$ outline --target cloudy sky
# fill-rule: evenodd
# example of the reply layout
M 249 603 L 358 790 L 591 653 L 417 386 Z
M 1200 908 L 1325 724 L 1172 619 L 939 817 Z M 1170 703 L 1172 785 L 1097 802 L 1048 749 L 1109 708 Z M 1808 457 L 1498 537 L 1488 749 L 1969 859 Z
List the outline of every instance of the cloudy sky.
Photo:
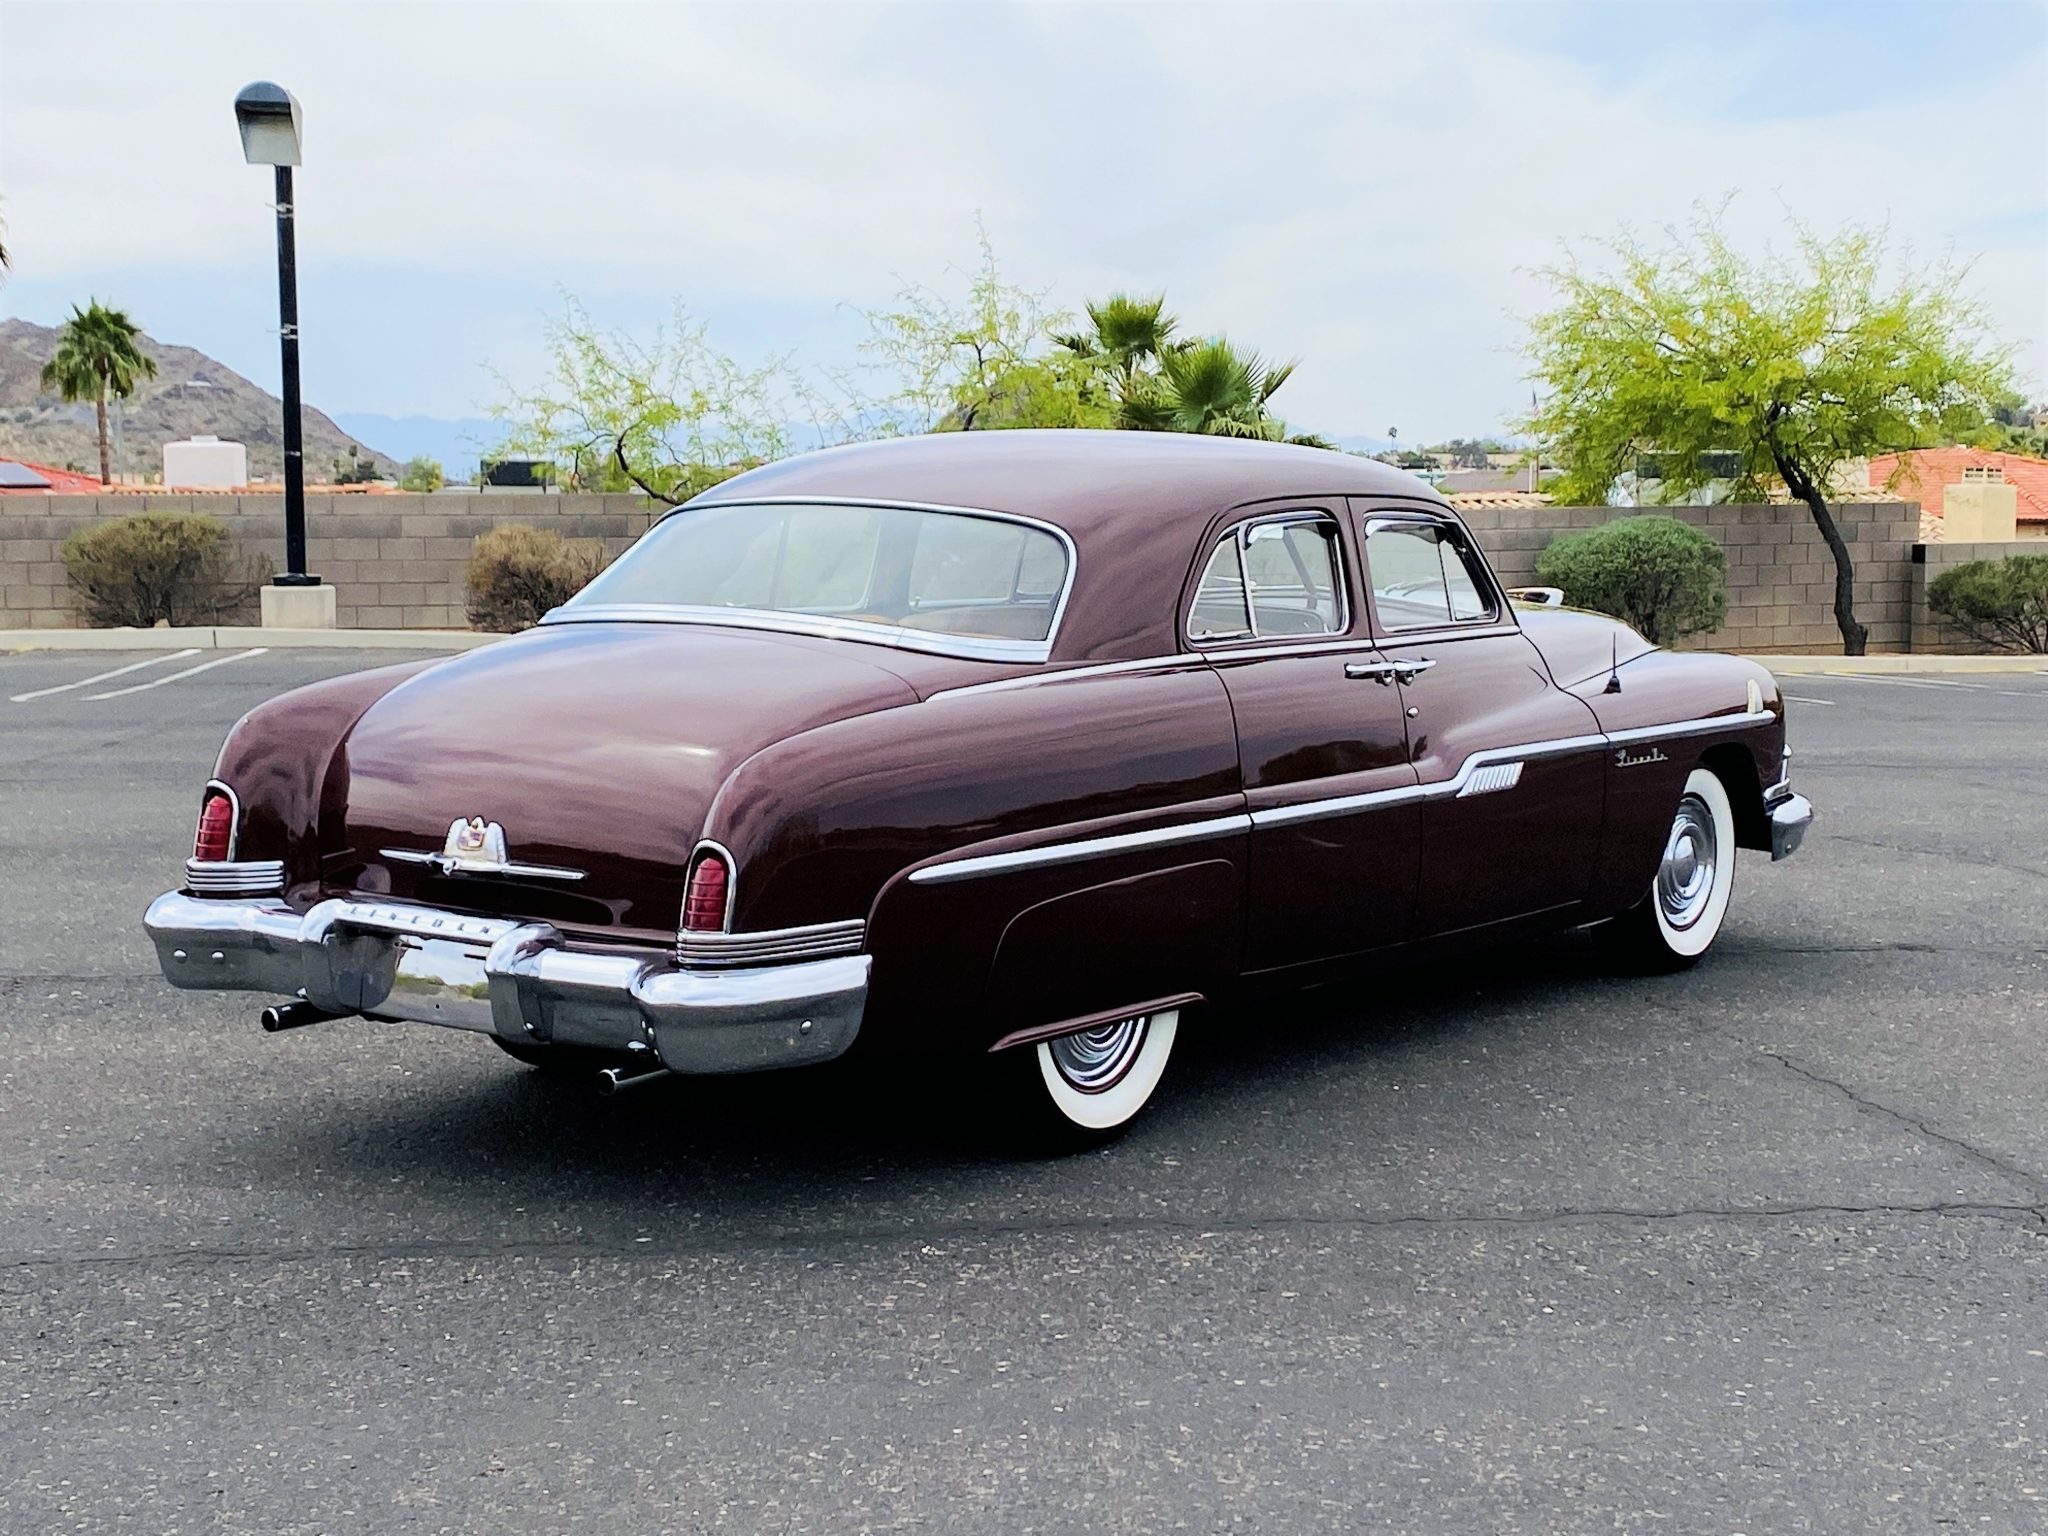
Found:
M 306 108 L 300 237 L 306 395 L 327 410 L 476 416 L 497 394 L 486 364 L 522 378 L 538 367 L 541 319 L 569 290 L 608 325 L 646 327 L 680 298 L 732 352 L 843 360 L 860 330 L 851 310 L 972 260 L 979 214 L 1009 275 L 1069 306 L 1112 289 L 1164 290 L 1187 321 L 1303 364 L 1280 400 L 1298 427 L 1417 440 L 1500 430 L 1528 401 L 1517 319 L 1542 302 L 1534 269 L 1626 220 L 1650 228 L 1734 193 L 1730 225 L 1745 242 L 1782 235 L 1787 210 L 1819 228 L 1880 221 L 1924 255 L 1959 254 L 2036 394 L 2048 393 L 2048 5 L 2039 0 L 1779 5 L 1610 3 L 605 5 L 0 3 L 0 208 L 16 263 L 0 311 L 50 323 L 88 295 L 125 305 L 159 338 L 198 346 L 274 388 L 274 272 L 266 173 L 242 164 L 229 104 L 256 77 L 288 84 Z

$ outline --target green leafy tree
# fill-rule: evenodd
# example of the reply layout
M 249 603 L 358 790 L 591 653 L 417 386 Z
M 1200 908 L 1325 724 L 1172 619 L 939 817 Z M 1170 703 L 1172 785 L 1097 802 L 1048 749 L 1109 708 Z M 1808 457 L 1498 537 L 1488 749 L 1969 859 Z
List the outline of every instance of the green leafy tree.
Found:
M 445 482 L 443 467 L 439 462 L 428 457 L 420 456 L 410 460 L 404 465 L 399 482 L 401 489 L 409 492 L 428 493 L 440 490 Z
M 1623 517 L 1601 526 L 1558 538 L 1543 550 L 1536 563 L 1539 582 L 1561 588 L 1566 604 L 1610 614 L 1632 625 L 1653 644 L 1668 645 L 1687 636 L 1716 630 L 1726 620 L 1727 566 L 1725 553 L 1714 539 L 1678 519 L 1660 514 Z
M 1944 264 L 1888 276 L 1881 236 L 1854 228 L 1830 241 L 1799 230 L 1795 255 L 1752 260 L 1733 250 L 1714 217 L 1704 216 L 1654 250 L 1626 237 L 1611 246 L 1612 270 L 1594 274 L 1573 264 L 1546 272 L 1559 302 L 1533 322 L 1528 346 L 1536 377 L 1549 393 L 1531 422 L 1564 471 L 1552 490 L 1561 499 L 1605 501 L 1612 484 L 1643 455 L 1655 454 L 1669 499 L 1697 493 L 1734 457 L 1733 494 L 1763 499 L 1774 480 L 1804 505 L 1835 561 L 1835 616 L 1847 655 L 1863 655 L 1868 631 L 1855 615 L 1853 556 L 1828 504 L 1829 487 L 1848 461 L 1965 433 L 2008 386 L 2006 354 L 1983 342 L 1983 314 L 1962 292 L 1963 270 Z
M 125 313 L 93 301 L 84 310 L 74 306 L 72 317 L 62 328 L 56 350 L 41 372 L 41 388 L 57 392 L 66 403 L 91 399 L 96 404 L 101 481 L 110 484 L 113 478 L 108 423 L 108 399 L 130 397 L 142 380 L 156 376 L 157 363 L 140 348 L 140 330 Z
M 547 375 L 535 389 L 519 389 L 499 374 L 506 398 L 492 411 L 507 433 L 495 456 L 527 456 L 556 463 L 566 490 L 637 491 L 664 502 L 682 501 L 744 469 L 787 454 L 791 392 L 786 365 L 779 359 L 751 368 L 710 345 L 704 327 L 680 308 L 645 338 L 598 329 L 580 303 L 570 297 L 545 331 L 549 357 Z
M 840 422 L 859 421 L 841 435 L 886 436 L 935 431 L 1043 427 L 1106 427 L 1114 424 L 1114 402 L 1096 359 L 1055 341 L 1069 317 L 1047 307 L 1044 296 L 1005 281 L 985 231 L 981 231 L 977 266 L 966 274 L 965 293 L 957 297 L 925 283 L 903 287 L 891 308 L 862 312 L 871 332 L 861 348 L 869 370 L 886 381 L 880 398 L 860 399 L 858 387 L 845 386 L 855 402 L 835 412 Z

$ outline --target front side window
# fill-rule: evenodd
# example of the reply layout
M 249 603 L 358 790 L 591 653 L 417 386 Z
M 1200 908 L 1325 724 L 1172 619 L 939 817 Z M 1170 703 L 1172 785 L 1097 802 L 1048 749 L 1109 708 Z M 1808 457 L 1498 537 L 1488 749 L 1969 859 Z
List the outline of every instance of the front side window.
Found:
M 820 503 L 710 506 L 680 511 L 665 519 L 572 600 L 572 607 L 639 606 L 745 610 L 861 622 L 963 637 L 1047 642 L 1069 574 L 1067 544 L 1044 528 L 992 516 L 934 510 Z
M 1445 624 L 1487 622 L 1497 616 L 1486 587 L 1463 551 L 1437 523 L 1392 521 L 1370 525 L 1365 550 L 1376 611 L 1382 627 L 1391 630 L 1437 627 Z
M 1190 638 L 1196 641 L 1339 634 L 1347 627 L 1337 528 L 1330 518 L 1298 516 L 1243 525 L 1216 546 L 1197 590 L 1189 624 Z

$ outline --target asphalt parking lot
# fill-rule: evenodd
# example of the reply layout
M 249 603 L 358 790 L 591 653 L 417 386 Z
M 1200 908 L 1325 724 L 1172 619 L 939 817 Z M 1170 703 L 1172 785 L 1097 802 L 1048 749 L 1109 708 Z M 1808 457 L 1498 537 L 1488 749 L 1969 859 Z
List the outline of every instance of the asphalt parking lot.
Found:
M 544 1082 L 471 1036 L 360 1021 L 265 1037 L 250 999 L 176 993 L 160 981 L 138 918 L 187 852 L 197 794 L 225 728 L 252 703 L 299 682 L 396 659 L 385 653 L 204 653 L 177 660 L 41 652 L 0 662 L 0 1532 L 363 1532 L 367 1531 L 1556 1532 L 2048 1531 L 2048 675 L 1791 680 L 1795 780 L 1822 818 L 1794 861 L 1744 860 L 1724 940 L 1689 976 L 1618 980 L 1577 940 L 1200 1022 L 1152 1112 L 1121 1145 L 1076 1160 L 1015 1164 L 985 1153 L 939 1083 L 842 1070 L 663 1086 L 608 1102 Z

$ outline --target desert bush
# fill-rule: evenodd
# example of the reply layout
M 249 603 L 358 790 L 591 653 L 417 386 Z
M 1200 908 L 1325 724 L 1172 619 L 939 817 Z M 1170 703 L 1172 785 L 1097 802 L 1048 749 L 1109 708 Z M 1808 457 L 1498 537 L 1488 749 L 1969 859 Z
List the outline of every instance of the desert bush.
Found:
M 1974 560 L 1944 570 L 1929 583 L 1927 593 L 1929 608 L 1976 641 L 1996 649 L 2048 654 L 2048 555 L 2020 554 L 1996 560 Z
M 1669 645 L 1689 635 L 1719 628 L 1727 610 L 1727 561 L 1714 539 L 1676 518 L 1658 515 L 1630 516 L 1557 539 L 1541 552 L 1537 565 L 1538 580 L 1561 589 L 1567 604 L 1613 615 L 1630 624 L 1655 645 Z
M 530 627 L 552 608 L 560 605 L 586 585 L 605 564 L 600 547 L 573 544 L 557 532 L 507 524 L 477 537 L 469 568 L 467 614 L 472 627 L 482 630 L 507 632 Z
M 208 623 L 243 616 L 272 570 L 267 559 L 238 556 L 226 524 L 205 515 L 148 512 L 80 530 L 65 541 L 61 553 L 71 588 L 89 624 L 95 627 L 150 627 L 161 621 L 173 624 Z
M 423 455 L 407 461 L 402 470 L 399 482 L 401 490 L 417 493 L 430 493 L 442 489 L 444 482 L 443 466 L 437 461 Z

